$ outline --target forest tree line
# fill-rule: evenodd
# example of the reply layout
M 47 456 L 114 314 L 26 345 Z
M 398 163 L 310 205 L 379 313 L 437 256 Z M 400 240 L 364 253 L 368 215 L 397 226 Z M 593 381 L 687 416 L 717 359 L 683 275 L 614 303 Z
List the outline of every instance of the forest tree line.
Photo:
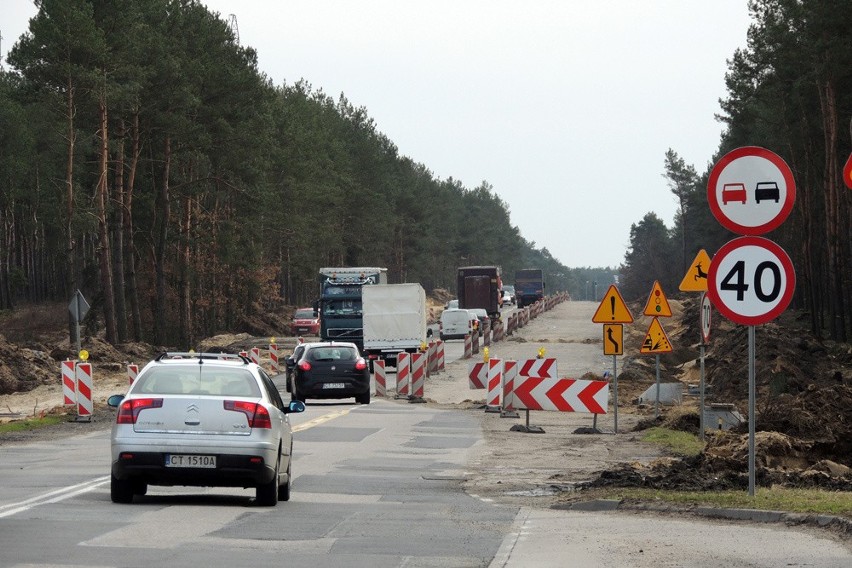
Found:
M 335 99 L 303 81 L 274 85 L 258 68 L 255 50 L 239 45 L 226 22 L 194 0 L 40 0 L 27 32 L 13 46 L 7 58 L 11 68 L 0 72 L 0 311 L 20 304 L 69 300 L 77 288 L 88 297 L 110 343 L 141 339 L 163 345 L 191 346 L 199 338 L 240 327 L 241 320 L 260 311 L 307 304 L 316 297 L 320 266 L 387 266 L 391 282 L 420 282 L 428 290 L 454 287 L 456 268 L 463 265 L 498 264 L 508 276 L 520 267 L 542 267 L 550 276 L 549 291 L 569 289 L 578 279 L 547 251 L 524 239 L 510 222 L 509 209 L 486 180 L 472 189 L 451 178 L 441 181 L 425 166 L 399 154 L 395 145 L 379 131 L 365 108 L 353 105 L 343 95 Z
M 736 51 L 729 60 L 726 78 L 727 96 L 721 100 L 720 119 L 726 126 L 717 154 L 708 160 L 707 170 L 700 174 L 672 149 L 664 157 L 663 174 L 679 206 L 672 229 L 652 212 L 631 227 L 630 244 L 623 267 L 622 294 L 631 299 L 647 298 L 654 280 L 660 280 L 664 290 L 675 292 L 692 259 L 703 248 L 711 255 L 735 235 L 722 228 L 712 215 L 707 200 L 707 182 L 713 163 L 730 151 L 742 146 L 762 146 L 780 155 L 791 168 L 796 184 L 796 201 L 792 214 L 779 228 L 764 236 L 780 244 L 790 256 L 796 272 L 796 291 L 792 307 L 802 309 L 809 317 L 814 335 L 847 342 L 852 336 L 852 194 L 844 184 L 841 171 L 852 150 L 852 21 L 852 3 L 845 0 L 750 0 L 751 21 L 747 46 Z

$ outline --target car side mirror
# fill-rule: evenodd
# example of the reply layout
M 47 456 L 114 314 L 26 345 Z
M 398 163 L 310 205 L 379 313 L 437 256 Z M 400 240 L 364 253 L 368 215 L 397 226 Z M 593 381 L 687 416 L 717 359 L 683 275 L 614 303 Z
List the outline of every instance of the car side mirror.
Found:
M 304 402 L 297 400 L 292 400 L 289 404 L 288 409 L 288 413 L 299 413 L 304 412 L 306 407 Z
M 426 333 L 427 338 L 431 338 L 433 335 L 433 330 L 430 328 L 427 329 L 427 335 Z
M 120 405 L 124 398 L 124 395 L 119 394 L 115 394 L 110 396 L 107 400 L 107 405 L 113 408 L 116 408 Z

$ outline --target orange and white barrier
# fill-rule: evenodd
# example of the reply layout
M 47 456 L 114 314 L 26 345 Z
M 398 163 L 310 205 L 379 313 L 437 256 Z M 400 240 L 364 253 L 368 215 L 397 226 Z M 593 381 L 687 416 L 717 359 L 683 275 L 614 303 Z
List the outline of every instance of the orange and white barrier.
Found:
M 278 347 L 276 343 L 269 343 L 269 355 L 271 363 L 271 368 L 275 374 L 280 374 L 279 356 Z
M 401 352 L 397 354 L 396 379 L 396 398 L 407 398 L 409 393 L 410 369 L 410 354 L 406 352 Z
M 139 370 L 139 365 L 131 363 L 127 365 L 127 373 L 129 385 L 133 384 L 138 376 Z
M 90 420 L 93 413 L 92 388 L 93 388 L 92 364 L 85 362 L 81 362 L 76 364 L 76 384 L 77 406 L 77 415 L 78 419 L 83 419 Z
M 385 397 L 387 396 L 386 381 L 386 362 L 382 359 L 377 359 L 373 361 L 373 367 L 375 387 L 375 396 Z
M 518 370 L 519 370 L 517 361 L 505 360 L 503 367 L 503 401 L 502 408 L 505 413 L 513 412 L 515 410 L 514 403 L 514 391 L 515 381 L 518 375 Z
M 64 404 L 67 405 L 72 405 L 76 404 L 76 361 L 71 360 L 61 361 L 61 375 L 63 392 Z
M 474 363 L 470 363 L 468 375 L 469 379 L 469 385 L 471 389 L 486 389 L 488 378 L 488 363 L 482 362 L 478 362 Z
M 423 399 L 425 383 L 426 365 L 427 354 L 423 353 L 411 353 L 411 360 L 410 378 L 411 386 L 411 396 L 416 399 Z
M 501 408 L 500 402 L 502 385 L 503 363 L 501 359 L 492 358 L 488 360 L 487 381 L 486 412 L 499 412 Z
M 468 334 L 464 336 L 464 353 L 463 358 L 468 359 L 472 358 L 473 351 L 472 350 L 472 335 Z

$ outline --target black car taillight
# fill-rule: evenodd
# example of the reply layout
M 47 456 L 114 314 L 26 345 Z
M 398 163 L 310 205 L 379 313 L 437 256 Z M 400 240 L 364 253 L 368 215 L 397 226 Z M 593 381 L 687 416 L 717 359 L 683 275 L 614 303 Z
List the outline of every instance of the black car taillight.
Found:
M 361 371 L 367 368 L 367 364 L 366 362 L 363 358 L 359 358 L 356 362 L 355 365 L 355 369 Z
M 302 361 L 298 366 L 300 370 L 305 371 L 310 371 L 311 367 L 310 363 L 306 361 Z
M 116 423 L 121 424 L 135 424 L 141 411 L 148 408 L 161 408 L 163 404 L 163 399 L 159 398 L 141 398 L 123 401 L 119 407 L 119 411 L 116 419 Z

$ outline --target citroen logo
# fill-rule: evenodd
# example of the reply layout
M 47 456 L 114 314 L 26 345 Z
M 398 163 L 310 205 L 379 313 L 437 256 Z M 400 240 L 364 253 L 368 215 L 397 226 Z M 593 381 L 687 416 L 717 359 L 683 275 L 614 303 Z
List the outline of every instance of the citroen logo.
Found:
M 188 412 L 192 411 L 197 412 L 199 411 L 199 408 L 197 404 L 193 403 L 189 405 L 188 405 L 186 410 Z
M 336 366 L 332 365 L 334 366 L 331 366 L 331 370 L 333 371 L 336 370 Z

